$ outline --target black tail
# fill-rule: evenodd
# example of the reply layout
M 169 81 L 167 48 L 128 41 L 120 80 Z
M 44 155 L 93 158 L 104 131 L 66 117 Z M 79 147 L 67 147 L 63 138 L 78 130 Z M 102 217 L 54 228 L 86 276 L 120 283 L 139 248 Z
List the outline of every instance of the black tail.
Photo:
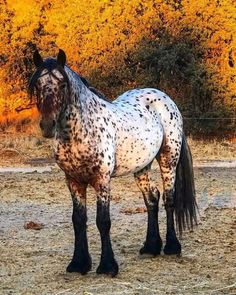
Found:
M 181 235 L 183 230 L 188 229 L 192 229 L 194 224 L 197 224 L 197 206 L 195 196 L 195 192 L 194 177 L 192 159 L 191 153 L 188 144 L 184 135 L 183 134 L 183 139 L 179 161 L 177 166 L 176 177 L 174 198 L 175 218 L 176 226 L 179 233 Z

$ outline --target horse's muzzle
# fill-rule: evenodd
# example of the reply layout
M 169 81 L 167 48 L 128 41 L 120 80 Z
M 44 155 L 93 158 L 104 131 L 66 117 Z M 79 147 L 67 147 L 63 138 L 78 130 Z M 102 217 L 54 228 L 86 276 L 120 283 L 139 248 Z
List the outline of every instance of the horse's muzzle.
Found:
M 56 128 L 56 121 L 53 119 L 46 119 L 48 120 L 42 119 L 39 124 L 40 128 L 42 132 L 43 137 L 48 138 L 53 138 L 55 136 Z

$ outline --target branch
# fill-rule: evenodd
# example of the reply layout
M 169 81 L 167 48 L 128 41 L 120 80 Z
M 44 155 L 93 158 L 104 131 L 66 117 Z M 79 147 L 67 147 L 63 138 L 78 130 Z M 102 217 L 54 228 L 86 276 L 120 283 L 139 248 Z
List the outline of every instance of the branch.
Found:
M 20 112 L 24 110 L 30 109 L 36 104 L 34 103 L 29 103 L 28 105 L 24 106 L 20 106 L 16 108 L 15 109 L 16 112 Z

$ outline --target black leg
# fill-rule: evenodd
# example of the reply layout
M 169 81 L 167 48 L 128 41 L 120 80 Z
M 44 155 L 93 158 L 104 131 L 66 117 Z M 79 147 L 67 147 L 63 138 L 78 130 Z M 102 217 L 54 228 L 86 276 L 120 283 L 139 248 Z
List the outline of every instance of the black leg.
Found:
M 147 209 L 148 219 L 147 231 L 146 238 L 144 245 L 140 250 L 140 254 L 149 254 L 153 256 L 159 255 L 161 251 L 162 247 L 162 241 L 159 233 L 158 216 L 159 207 L 159 202 L 160 194 L 157 187 L 151 186 L 150 175 L 151 163 L 142 170 L 138 172 L 134 175 L 136 182 L 143 195 L 145 204 Z
M 102 198 L 98 197 L 97 204 L 97 214 L 96 223 L 100 233 L 101 239 L 102 250 L 100 263 L 97 269 L 97 273 L 100 274 L 108 274 L 112 276 L 113 278 L 118 272 L 118 265 L 114 257 L 114 255 L 110 239 L 110 231 L 111 225 L 109 208 L 110 206 L 110 201 L 108 196 L 104 198 Z
M 73 211 L 72 218 L 74 230 L 75 238 L 74 248 L 74 252 L 72 260 L 70 263 L 67 268 L 67 272 L 78 272 L 82 274 L 86 274 L 87 272 L 91 270 L 91 258 L 89 254 L 88 247 L 86 228 L 87 216 L 86 211 L 86 207 L 80 204 L 73 202 Z
M 180 254 L 181 252 L 181 245 L 176 236 L 176 234 L 174 224 L 174 207 L 173 194 L 173 190 L 171 190 L 164 193 L 165 194 L 164 198 L 165 202 L 165 206 L 167 217 L 167 229 L 166 240 L 166 244 L 164 248 L 164 253 L 167 255 L 176 254 Z
M 147 209 L 148 217 L 148 222 L 146 240 L 143 247 L 140 250 L 140 254 L 150 254 L 155 256 L 160 254 L 162 247 L 162 241 L 159 233 L 158 216 L 158 206 L 160 195 L 158 189 L 155 193 L 151 191 L 149 192 L 148 199 L 146 197 L 144 193 L 144 198 Z
M 82 274 L 86 274 L 91 268 L 91 264 L 92 264 L 88 249 L 87 234 L 87 224 L 86 226 L 87 220 L 86 197 L 86 187 L 88 187 L 84 185 L 80 185 L 72 179 L 67 179 L 67 183 L 72 195 L 73 205 L 73 210 L 72 219 L 74 231 L 75 238 L 74 247 L 74 252 L 73 257 L 67 268 L 67 272 L 78 272 Z

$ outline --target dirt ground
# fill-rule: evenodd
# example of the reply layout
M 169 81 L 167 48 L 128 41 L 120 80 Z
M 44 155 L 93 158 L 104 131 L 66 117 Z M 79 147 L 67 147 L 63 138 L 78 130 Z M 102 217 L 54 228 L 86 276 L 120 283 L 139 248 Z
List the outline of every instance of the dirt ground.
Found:
M 0 294 L 63 294 L 67 295 L 78 294 L 96 295 L 103 294 L 113 295 L 126 294 L 236 294 L 236 217 L 235 213 L 236 187 L 236 168 L 212 167 L 212 163 L 203 165 L 196 165 L 195 170 L 196 185 L 201 217 L 199 225 L 193 232 L 185 232 L 182 241 L 183 252 L 181 257 L 160 255 L 159 257 L 142 259 L 138 253 L 144 239 L 146 231 L 146 215 L 141 194 L 135 184 L 132 176 L 125 177 L 113 180 L 112 191 L 113 197 L 111 209 L 112 225 L 111 235 L 115 254 L 120 266 L 120 274 L 115 278 L 99 276 L 95 272 L 100 256 L 100 240 L 95 224 L 95 199 L 92 189 L 88 191 L 88 231 L 90 252 L 93 260 L 93 269 L 85 276 L 78 274 L 66 274 L 65 269 L 70 260 L 73 250 L 73 233 L 71 219 L 72 206 L 69 194 L 65 184 L 63 173 L 54 166 L 46 172 L 41 173 L 35 172 L 18 173 L 0 172 Z M 162 237 L 165 241 L 165 213 L 161 205 L 160 227 Z M 41 230 L 25 229 L 24 225 L 31 221 L 44 224 Z M 154 179 L 158 178 L 160 184 L 160 176 L 155 166 L 153 170 Z

